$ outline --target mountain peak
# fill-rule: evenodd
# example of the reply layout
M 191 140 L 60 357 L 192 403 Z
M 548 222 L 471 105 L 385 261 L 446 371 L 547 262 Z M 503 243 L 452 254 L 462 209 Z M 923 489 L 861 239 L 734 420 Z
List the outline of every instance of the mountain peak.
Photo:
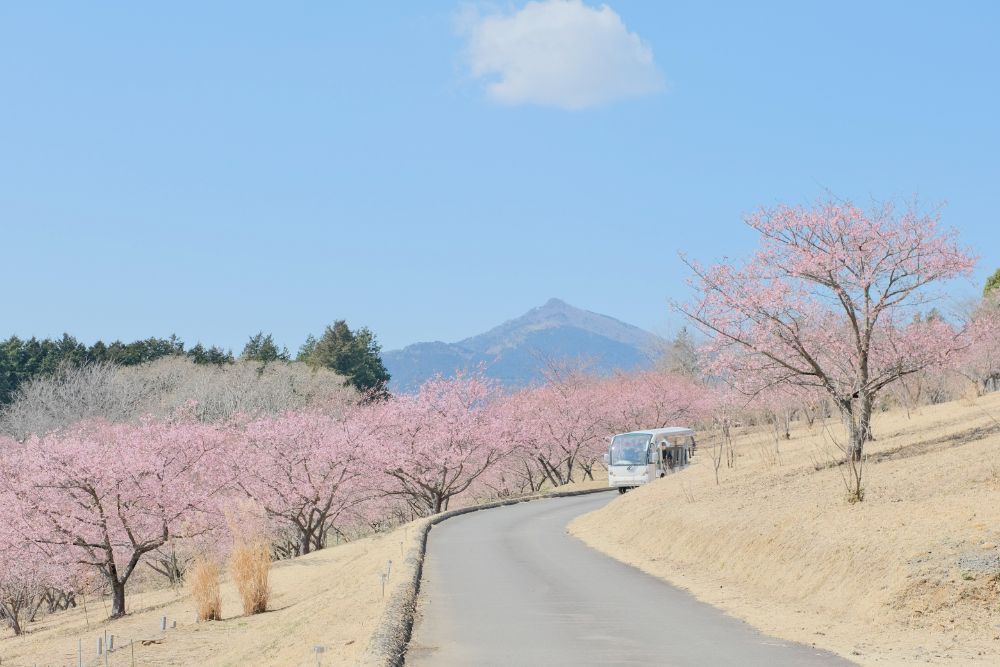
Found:
M 551 298 L 543 304 L 488 331 L 455 343 L 415 344 L 402 349 L 385 353 L 384 360 L 393 379 L 392 384 L 395 390 L 411 391 L 437 373 L 448 376 L 459 370 L 468 370 L 483 366 L 487 375 L 508 386 L 521 386 L 537 381 L 541 376 L 541 371 L 548 361 L 585 361 L 593 371 L 602 372 L 648 367 L 664 348 L 664 341 L 651 333 L 608 316 L 577 308 L 558 298 Z
M 552 297 L 544 304 L 539 309 L 556 309 L 573 308 L 570 305 L 561 299 L 554 297 Z

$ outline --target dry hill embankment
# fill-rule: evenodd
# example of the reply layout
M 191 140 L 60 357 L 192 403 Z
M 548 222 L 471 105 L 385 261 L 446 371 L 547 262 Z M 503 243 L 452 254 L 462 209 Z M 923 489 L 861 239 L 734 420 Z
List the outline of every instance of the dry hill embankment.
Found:
M 96 654 L 96 641 L 106 633 L 115 635 L 116 650 L 108 656 L 108 665 L 194 665 L 220 667 L 251 665 L 316 666 L 315 646 L 323 646 L 322 666 L 357 665 L 382 615 L 387 600 L 405 580 L 391 575 L 383 598 L 380 581 L 390 559 L 398 565 L 400 551 L 412 549 L 418 531 L 410 524 L 395 531 L 326 549 L 302 557 L 274 563 L 270 579 L 272 598 L 267 613 L 244 617 L 235 587 L 226 575 L 221 586 L 223 621 L 195 623 L 194 603 L 185 588 L 150 590 L 127 596 L 129 615 L 116 621 L 107 621 L 107 600 L 86 598 L 87 606 L 53 614 L 30 626 L 23 637 L 0 636 L 0 657 L 3 667 L 77 664 L 77 652 L 81 641 L 85 666 L 105 665 L 104 657 Z M 161 632 L 161 617 L 168 617 L 167 632 Z
M 107 665 L 238 667 L 249 665 L 324 667 L 386 664 L 387 651 L 398 648 L 399 641 L 377 642 L 372 638 L 395 630 L 406 620 L 398 602 L 412 596 L 413 580 L 423 554 L 423 536 L 433 517 L 407 523 L 392 531 L 334 546 L 300 557 L 273 563 L 270 575 L 271 601 L 267 613 L 244 616 L 236 589 L 227 574 L 222 579 L 222 621 L 195 623 L 195 605 L 187 588 L 150 587 L 157 579 L 135 584 L 127 599 L 128 616 L 108 622 L 108 599 L 81 595 L 76 609 L 50 614 L 27 626 L 25 635 L 14 638 L 6 628 L 0 629 L 0 666 L 5 667 L 32 667 L 38 665 L 77 665 L 79 650 L 87 667 L 105 666 L 105 655 L 97 655 L 97 640 L 114 634 L 116 650 L 107 656 Z M 605 482 L 575 482 L 548 492 L 570 493 L 604 488 Z M 167 630 L 162 630 L 162 618 L 167 617 Z M 383 592 L 382 575 L 388 574 Z
M 735 437 L 736 467 L 721 466 L 719 486 L 714 479 L 711 436 L 703 438 L 695 464 L 687 470 L 630 493 L 571 524 L 570 531 L 595 548 L 675 584 L 774 635 L 827 648 L 864 664 L 1000 664 L 1000 393 L 980 398 L 926 407 L 908 416 L 901 411 L 878 415 L 874 427 L 877 440 L 869 445 L 865 502 L 849 504 L 831 438 L 838 437 L 839 429 L 800 425 L 777 444 L 770 431 L 749 429 Z

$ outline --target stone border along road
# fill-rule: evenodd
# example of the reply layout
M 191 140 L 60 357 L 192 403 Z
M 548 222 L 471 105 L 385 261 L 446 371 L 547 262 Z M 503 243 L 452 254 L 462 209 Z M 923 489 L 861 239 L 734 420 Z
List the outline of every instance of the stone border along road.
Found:
M 401 667 L 404 663 L 406 651 L 410 640 L 423 571 L 423 562 L 426 554 L 427 536 L 432 526 L 453 517 L 479 511 L 543 499 L 575 496 L 612 491 L 610 487 L 523 496 L 444 512 L 422 520 L 417 526 L 417 544 L 408 551 L 399 573 L 408 578 L 392 595 L 379 623 L 359 664 L 365 667 Z

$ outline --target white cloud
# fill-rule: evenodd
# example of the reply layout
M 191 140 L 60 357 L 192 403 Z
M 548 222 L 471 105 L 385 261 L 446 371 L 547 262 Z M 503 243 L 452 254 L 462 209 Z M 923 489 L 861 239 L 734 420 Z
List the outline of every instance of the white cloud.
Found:
M 649 94 L 663 89 L 663 79 L 654 62 L 652 50 L 634 33 L 629 31 L 618 14 L 606 5 L 591 7 L 578 0 L 543 0 L 530 2 L 514 13 L 462 17 L 463 30 L 468 36 L 468 63 L 474 77 L 486 79 L 487 94 L 498 102 L 511 105 L 530 104 L 576 109 L 604 104 L 620 98 Z

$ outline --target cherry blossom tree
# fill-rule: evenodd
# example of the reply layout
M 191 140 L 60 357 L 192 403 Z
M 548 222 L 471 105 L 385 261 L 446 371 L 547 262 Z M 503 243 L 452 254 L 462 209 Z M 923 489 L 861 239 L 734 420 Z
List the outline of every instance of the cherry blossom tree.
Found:
M 590 464 L 603 448 L 604 439 L 607 435 L 606 401 L 594 379 L 577 370 L 551 376 L 543 386 L 524 390 L 511 399 L 516 405 L 514 418 L 523 450 L 529 452 L 546 480 L 555 487 L 573 482 L 580 463 Z
M 977 394 L 981 395 L 1000 386 L 1000 304 L 997 297 L 988 295 L 971 316 L 969 327 L 969 346 L 960 353 L 955 361 L 955 369 L 974 386 Z
M 608 437 L 614 433 L 633 429 L 693 424 L 710 415 L 713 393 L 690 377 L 662 371 L 616 374 L 610 377 L 591 376 L 577 369 L 550 371 L 547 384 L 522 390 L 504 398 L 505 419 L 511 426 L 516 447 L 502 469 L 531 490 L 539 490 L 546 482 L 554 486 L 571 483 L 582 470 L 584 479 L 593 479 L 593 468 L 606 450 Z
M 24 538 L 15 528 L 10 509 L 16 505 L 16 499 L 9 489 L 0 489 L 0 623 L 6 623 L 15 636 L 22 634 L 25 621 L 32 618 L 43 601 L 48 586 L 55 581 L 46 554 Z M 21 445 L 12 439 L 0 436 L 0 461 L 5 461 L 16 455 L 16 448 Z
M 39 608 L 43 603 L 50 588 L 58 583 L 61 573 L 52 568 L 48 555 L 29 542 L 12 533 L 7 526 L 8 530 L 0 529 L 4 534 L 0 534 L 0 622 L 5 621 L 16 636 L 22 634 L 25 620 L 33 619 Z
M 416 516 L 423 516 L 446 510 L 451 499 L 465 492 L 509 451 L 510 438 L 505 434 L 505 425 L 489 407 L 498 394 L 495 388 L 480 377 L 459 376 L 452 379 L 435 378 L 424 383 L 416 394 L 395 397 L 374 407 L 382 412 L 380 433 L 365 450 L 384 473 L 382 492 L 386 497 L 402 499 Z
M 785 383 L 824 389 L 836 404 L 847 430 L 849 459 L 859 461 L 871 432 L 871 416 L 875 399 L 883 388 L 922 369 L 943 362 L 961 346 L 960 333 L 943 321 L 912 322 L 913 311 L 933 296 L 929 290 L 935 283 L 969 273 L 975 261 L 958 243 L 955 232 L 941 229 L 937 215 L 923 215 L 911 208 L 900 212 L 888 204 L 866 211 L 850 203 L 830 201 L 809 209 L 784 205 L 749 216 L 746 223 L 759 234 L 759 249 L 742 267 L 727 264 L 705 267 L 687 259 L 699 297 L 692 303 L 676 305 L 709 336 L 710 369 L 752 393 L 770 385 Z
M 789 440 L 791 436 L 791 422 L 795 413 L 800 410 L 803 402 L 802 395 L 807 393 L 805 388 L 789 383 L 783 383 L 770 386 L 753 397 L 751 405 L 759 411 L 764 420 L 771 425 L 775 443 L 775 451 L 780 452 L 780 440 Z
M 499 436 L 505 438 L 503 445 L 506 453 L 497 463 L 489 468 L 480 479 L 483 486 L 499 498 L 541 491 L 548 479 L 536 460 L 539 430 L 529 417 L 538 416 L 531 412 L 538 407 L 530 398 L 531 390 L 523 390 L 502 395 L 493 401 L 488 409 L 492 411 L 491 420 L 504 426 Z
M 217 428 L 181 421 L 146 421 L 137 425 L 88 422 L 66 431 L 28 438 L 24 443 L 6 449 L 0 468 L 0 493 L 6 496 L 5 518 L 24 539 L 45 550 L 54 565 L 69 568 L 83 566 L 97 572 L 104 579 L 112 594 L 112 618 L 124 616 L 126 583 L 145 556 L 170 540 L 204 532 L 213 525 L 208 510 L 214 495 L 231 482 L 219 473 L 223 467 L 211 462 L 225 439 Z
M 297 540 L 297 552 L 299 556 L 324 547 L 327 535 L 340 519 L 368 495 L 365 485 L 371 483 L 370 475 L 366 478 L 367 448 L 371 441 L 372 422 L 365 418 L 374 411 L 358 407 L 338 418 L 317 414 L 294 412 L 255 420 L 246 425 L 239 437 L 239 444 L 233 448 L 233 465 L 239 472 L 236 485 L 246 495 L 260 504 L 271 519 L 293 530 Z
M 710 439 L 710 452 L 715 474 L 716 483 L 719 484 L 719 470 L 724 460 L 727 468 L 735 468 L 737 455 L 733 435 L 733 429 L 743 423 L 748 415 L 748 398 L 728 385 L 720 385 L 712 388 L 711 393 L 711 422 L 716 428 L 717 433 Z
M 586 456 L 580 456 L 581 466 L 585 468 L 603 455 L 607 447 L 606 437 L 617 432 L 672 426 L 693 426 L 711 418 L 716 401 L 713 390 L 700 383 L 692 376 L 674 372 L 647 371 L 628 373 L 618 373 L 611 377 L 596 380 L 594 385 L 601 416 L 604 435 L 599 442 L 599 447 L 588 451 Z
M 714 403 L 712 391 L 695 381 L 692 377 L 674 373 L 648 371 L 635 373 L 621 373 L 597 383 L 601 404 L 605 405 L 605 426 L 613 432 L 625 431 L 640 428 L 655 428 L 692 425 L 709 416 Z

